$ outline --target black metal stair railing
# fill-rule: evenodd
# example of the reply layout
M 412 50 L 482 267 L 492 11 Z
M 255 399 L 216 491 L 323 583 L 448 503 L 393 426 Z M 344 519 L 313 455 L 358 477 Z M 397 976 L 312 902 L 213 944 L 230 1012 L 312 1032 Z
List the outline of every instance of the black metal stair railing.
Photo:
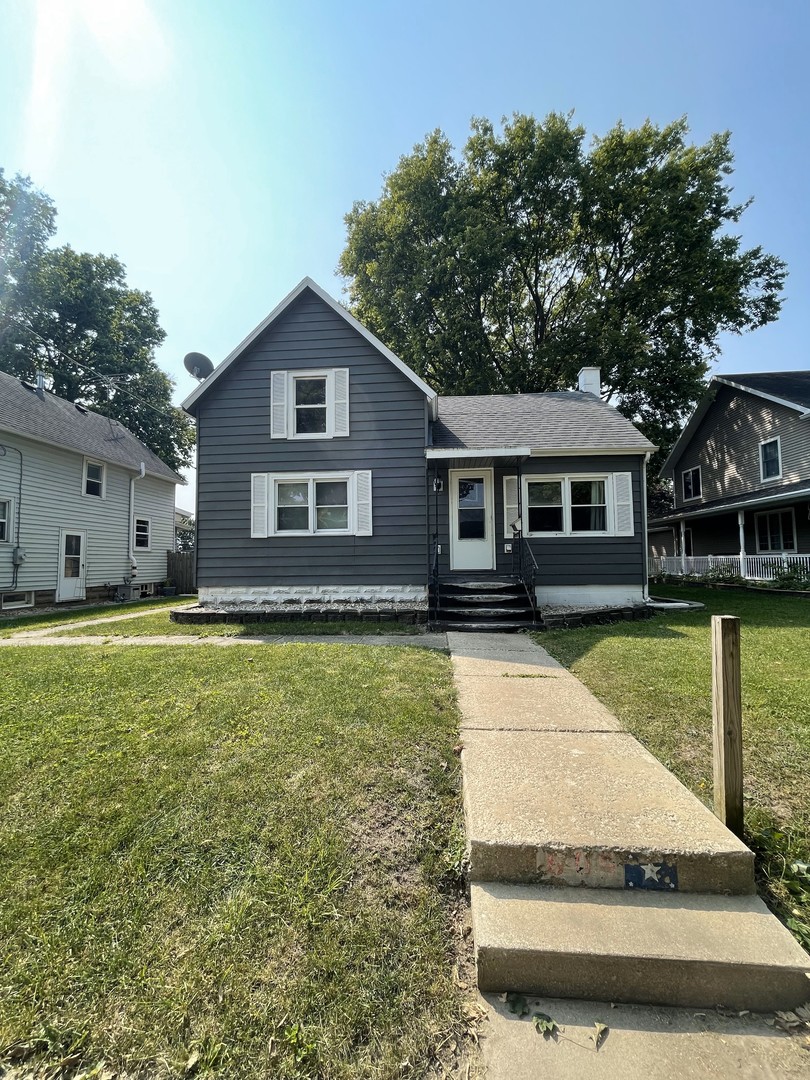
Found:
M 531 605 L 534 623 L 538 622 L 538 611 L 536 597 L 536 585 L 539 566 L 527 539 L 523 535 L 520 529 L 513 525 L 513 566 L 525 590 Z

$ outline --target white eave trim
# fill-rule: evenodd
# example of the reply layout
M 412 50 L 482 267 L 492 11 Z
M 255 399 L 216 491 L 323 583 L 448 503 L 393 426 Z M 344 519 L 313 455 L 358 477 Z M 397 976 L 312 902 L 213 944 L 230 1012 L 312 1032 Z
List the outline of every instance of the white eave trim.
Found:
M 532 449 L 531 457 L 589 456 L 600 455 L 608 456 L 623 455 L 648 455 L 655 452 L 659 448 L 648 443 L 645 447 L 609 447 L 604 446 L 581 448 Z
M 789 502 L 810 496 L 810 487 L 804 489 L 796 490 L 780 494 L 776 492 L 728 504 L 721 504 L 703 508 L 683 508 L 677 511 L 661 524 L 660 528 L 675 524 L 682 519 L 727 513 L 732 513 L 738 510 L 758 505 L 771 504 L 775 502 Z M 658 521 L 662 519 L 652 519 Z
M 528 447 L 467 448 L 438 448 L 428 447 L 425 451 L 426 459 L 443 459 L 496 458 L 529 457 L 533 451 Z
M 438 394 L 353 316 L 311 278 L 305 277 L 270 313 L 225 359 L 208 378 L 183 400 L 181 407 L 187 412 L 230 367 L 258 337 L 262 335 L 305 290 L 309 289 L 325 303 L 423 392 L 430 403 L 432 419 L 437 419 Z

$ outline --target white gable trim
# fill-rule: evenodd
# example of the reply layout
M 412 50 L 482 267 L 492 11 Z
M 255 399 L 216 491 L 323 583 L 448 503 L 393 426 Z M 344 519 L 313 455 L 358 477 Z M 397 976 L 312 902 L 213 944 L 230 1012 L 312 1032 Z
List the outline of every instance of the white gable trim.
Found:
M 710 393 L 716 384 L 722 384 L 793 410 L 799 413 L 799 419 L 805 420 L 810 419 L 810 410 L 799 404 L 767 393 L 719 375 L 715 375 L 710 379 L 703 396 L 693 411 L 659 472 L 659 477 L 666 477 L 674 474 L 674 467 L 682 452 L 691 439 L 697 427 L 715 400 L 715 396 Z
M 309 289 L 389 361 L 419 389 L 423 392 L 430 403 L 432 418 L 437 419 L 438 394 L 341 305 L 309 277 L 305 277 L 235 349 L 226 358 L 207 379 L 202 382 L 182 403 L 182 408 L 187 412 L 242 355 L 287 309 L 305 290 Z

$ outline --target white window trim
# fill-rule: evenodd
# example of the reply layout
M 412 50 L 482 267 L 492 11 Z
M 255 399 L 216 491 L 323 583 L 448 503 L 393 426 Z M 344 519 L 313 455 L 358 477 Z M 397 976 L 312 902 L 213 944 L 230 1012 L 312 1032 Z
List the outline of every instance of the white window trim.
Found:
M 703 496 L 702 491 L 703 487 L 702 482 L 702 467 L 698 465 L 682 471 L 681 475 L 682 479 L 681 486 L 682 501 L 685 503 L 699 501 Z M 699 494 L 687 497 L 685 493 L 685 479 L 686 475 L 698 472 L 700 490 Z
M 762 483 L 771 483 L 782 479 L 783 470 L 782 463 L 781 440 L 781 436 L 777 436 L 764 440 L 759 443 L 759 455 L 760 477 Z M 777 445 L 779 467 L 777 475 L 765 477 L 764 471 L 763 447 L 775 442 Z
M 141 515 L 134 515 L 132 526 L 132 548 L 134 552 L 146 552 L 151 551 L 152 527 L 151 518 Z M 136 544 L 137 534 L 136 525 L 139 521 L 147 523 L 148 531 L 148 544 L 144 546 Z
M 15 505 L 14 500 L 10 497 L 0 494 L 0 503 L 6 503 L 8 506 L 8 510 L 6 522 L 6 535 L 5 539 L 0 538 L 0 544 L 13 542 L 14 530 L 14 523 Z
M 607 537 L 628 535 L 617 531 L 616 513 L 613 474 L 609 473 L 589 474 L 524 474 L 522 478 L 522 513 L 524 526 L 523 536 L 535 539 L 562 537 Z M 528 486 L 530 482 L 561 482 L 562 488 L 563 531 L 553 531 L 533 532 L 529 530 L 529 507 Z M 605 483 L 606 530 L 572 530 L 572 521 L 571 482 L 580 482 L 600 481 Z M 508 528 L 508 521 L 505 525 L 505 535 Z
M 783 555 L 781 554 L 793 555 L 797 553 L 798 547 L 798 538 L 796 524 L 795 507 L 790 507 L 783 510 L 777 509 L 773 509 L 759 512 L 754 514 L 754 526 L 757 554 L 768 555 Z M 793 532 L 794 548 L 790 549 L 786 549 L 783 547 L 779 549 L 770 549 L 763 550 L 760 545 L 758 522 L 760 518 L 769 516 L 772 514 L 782 514 L 787 512 L 791 512 Z
M 5 610 L 13 610 L 30 607 L 34 607 L 34 592 L 31 590 L 10 590 L 0 595 L 0 609 Z M 19 594 L 23 594 L 25 600 L 8 602 L 5 597 Z
M 254 490 L 254 478 L 261 477 L 266 481 L 266 506 L 259 504 L 265 527 L 256 532 L 253 497 L 251 501 L 252 536 L 258 538 L 269 537 L 344 536 L 372 536 L 373 512 L 371 498 L 372 473 L 368 470 L 343 470 L 335 471 L 301 472 L 273 474 L 251 474 L 251 489 Z M 332 481 L 347 482 L 348 527 L 344 529 L 316 529 L 315 484 L 320 481 Z M 279 483 L 307 483 L 310 488 L 308 504 L 310 527 L 306 530 L 277 530 L 277 487 Z M 360 519 L 360 503 L 367 508 L 368 520 L 368 531 Z M 361 479 L 367 483 L 368 491 L 361 491 Z
M 278 370 L 271 372 L 271 438 L 290 440 L 327 440 L 349 437 L 349 368 L 318 368 L 314 369 Z M 326 430 L 322 432 L 296 432 L 295 383 L 301 379 L 323 379 L 325 383 Z
M 91 458 L 84 458 L 82 474 L 82 496 L 88 498 L 94 499 L 99 498 L 103 500 L 106 499 L 107 467 L 106 463 L 97 459 Z M 88 474 L 87 476 L 88 465 L 96 465 L 100 467 L 102 471 L 101 490 L 101 495 L 94 495 L 87 492 L 87 488 Z

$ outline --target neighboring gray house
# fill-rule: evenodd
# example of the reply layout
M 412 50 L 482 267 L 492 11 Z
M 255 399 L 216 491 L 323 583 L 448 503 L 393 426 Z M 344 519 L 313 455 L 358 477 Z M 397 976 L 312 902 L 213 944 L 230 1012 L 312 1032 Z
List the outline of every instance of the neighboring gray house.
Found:
M 120 423 L 49 393 L 40 378 L 38 386 L 0 372 L 0 609 L 6 610 L 42 604 L 108 597 L 114 586 L 120 595 L 149 594 L 166 575 L 167 551 L 174 548 L 174 486 L 184 481 Z
M 700 573 L 723 564 L 745 577 L 768 579 L 783 566 L 798 565 L 810 569 L 810 370 L 714 376 L 660 472 L 674 483 L 675 510 L 649 522 L 651 569 L 677 574 Z
M 620 413 L 599 399 L 599 370 L 583 369 L 579 392 L 479 397 L 441 397 L 313 281 L 305 278 L 182 404 L 198 424 L 197 577 L 201 603 L 300 600 L 424 601 L 432 584 L 477 582 L 492 585 L 518 580 L 538 603 L 629 603 L 643 601 L 646 585 L 645 460 L 654 448 Z

